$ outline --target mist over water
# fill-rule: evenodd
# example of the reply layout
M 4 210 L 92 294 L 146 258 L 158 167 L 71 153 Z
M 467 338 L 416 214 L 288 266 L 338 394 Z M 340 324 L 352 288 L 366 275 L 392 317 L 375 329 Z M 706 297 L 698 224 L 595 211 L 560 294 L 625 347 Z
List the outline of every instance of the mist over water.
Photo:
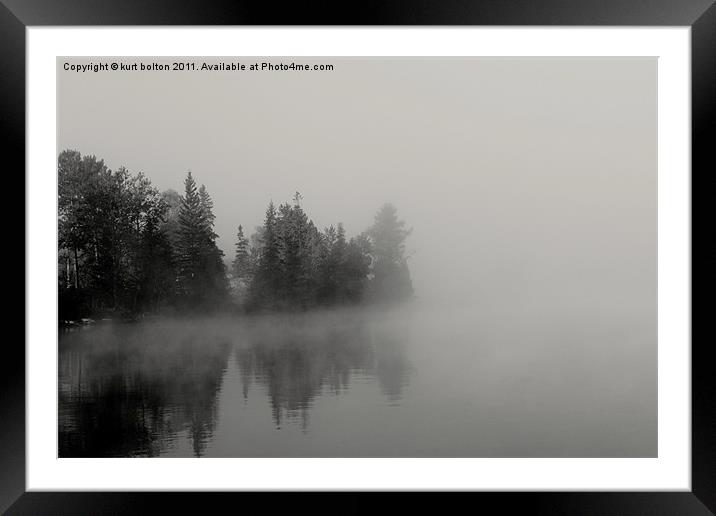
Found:
M 254 316 L 250 320 L 222 317 L 147 321 L 139 324 L 105 324 L 63 333 L 60 339 L 60 456 L 365 457 L 655 456 L 656 452 L 656 369 L 654 345 L 646 314 L 606 311 L 583 320 L 545 309 L 526 320 L 525 314 L 499 314 L 468 309 L 441 310 L 416 303 L 392 310 L 350 309 L 304 314 Z

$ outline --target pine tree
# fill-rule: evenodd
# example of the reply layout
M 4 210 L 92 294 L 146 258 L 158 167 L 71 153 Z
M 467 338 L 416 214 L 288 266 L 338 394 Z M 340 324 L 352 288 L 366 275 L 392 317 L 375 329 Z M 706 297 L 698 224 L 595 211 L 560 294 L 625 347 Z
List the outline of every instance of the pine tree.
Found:
M 205 304 L 215 305 L 225 300 L 228 293 L 228 286 L 224 261 L 223 260 L 224 254 L 216 244 L 217 235 L 214 231 L 215 216 L 213 212 L 213 202 L 205 186 L 202 184 L 198 192 L 201 211 L 201 225 L 202 239 L 200 255 L 200 272 L 201 282 L 199 286 L 200 290 L 200 300 Z
M 146 223 L 142 232 L 138 263 L 139 267 L 139 276 L 138 303 L 142 306 L 152 309 L 158 308 L 163 301 L 171 301 L 173 297 L 175 276 L 171 242 L 166 231 L 162 227 L 163 216 L 168 208 L 162 200 L 152 211 L 148 212 Z
M 363 235 L 350 239 L 345 248 L 341 265 L 341 296 L 344 301 L 351 303 L 361 303 L 364 299 L 364 292 L 368 282 L 368 277 L 371 262 L 370 253 L 371 249 L 370 242 L 366 236 Z
M 277 222 L 279 240 L 280 266 L 281 279 L 279 295 L 284 304 L 292 308 L 302 308 L 308 305 L 311 297 L 309 284 L 310 276 L 309 235 L 310 227 L 308 219 L 300 204 L 302 197 L 297 191 L 293 200 L 293 206 L 286 203 L 280 206 Z
M 185 193 L 181 200 L 181 205 L 179 211 L 179 226 L 177 244 L 177 254 L 176 258 L 179 280 L 183 293 L 192 301 L 197 301 L 201 273 L 202 257 L 205 247 L 205 216 L 201 199 L 197 190 L 191 171 L 189 171 L 185 180 Z
M 238 227 L 235 258 L 232 264 L 235 277 L 246 281 L 251 275 L 251 258 L 249 254 L 249 241 L 245 238 L 242 226 L 240 224 Z
M 332 225 L 322 231 L 318 260 L 317 297 L 318 304 L 329 306 L 335 304 L 337 299 L 337 273 L 338 265 L 336 249 L 339 238 L 339 231 Z
M 397 209 L 391 204 L 387 203 L 380 208 L 375 217 L 373 226 L 368 230 L 372 249 L 372 267 L 371 294 L 374 301 L 383 302 L 390 302 L 403 300 L 409 298 L 413 295 L 413 288 L 405 254 L 405 241 L 413 229 L 405 229 L 405 223 L 397 218 Z
M 199 189 L 198 193 L 200 201 L 202 216 L 202 225 L 206 235 L 213 243 L 217 236 L 213 231 L 215 219 L 215 215 L 213 213 L 213 201 L 208 193 L 204 184 L 202 184 Z
M 261 244 L 249 295 L 251 307 L 260 308 L 273 307 L 278 295 L 279 286 L 281 282 L 279 245 L 276 208 L 272 200 L 267 208 L 263 225 L 260 230 Z

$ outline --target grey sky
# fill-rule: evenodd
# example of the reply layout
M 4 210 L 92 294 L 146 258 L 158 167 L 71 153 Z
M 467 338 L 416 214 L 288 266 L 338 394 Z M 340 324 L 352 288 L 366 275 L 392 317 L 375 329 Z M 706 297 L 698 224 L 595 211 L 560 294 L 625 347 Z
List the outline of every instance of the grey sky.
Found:
M 188 168 L 213 196 L 220 247 L 231 256 L 238 223 L 251 229 L 260 224 L 268 201 L 288 202 L 296 190 L 302 192 L 305 210 L 319 227 L 343 221 L 350 236 L 368 228 L 379 205 L 390 200 L 414 231 L 407 244 L 416 292 L 423 299 L 473 298 L 485 303 L 504 301 L 590 308 L 616 303 L 629 307 L 656 307 L 657 61 L 651 58 L 270 58 L 270 62 L 331 63 L 336 69 L 322 72 L 119 72 L 79 73 L 62 70 L 63 63 L 101 62 L 113 59 L 58 58 L 58 150 L 69 148 L 104 158 L 109 167 L 143 171 L 158 188 L 181 191 Z M 251 58 L 191 59 L 196 62 L 269 61 Z M 173 58 L 140 58 L 144 62 L 173 62 Z

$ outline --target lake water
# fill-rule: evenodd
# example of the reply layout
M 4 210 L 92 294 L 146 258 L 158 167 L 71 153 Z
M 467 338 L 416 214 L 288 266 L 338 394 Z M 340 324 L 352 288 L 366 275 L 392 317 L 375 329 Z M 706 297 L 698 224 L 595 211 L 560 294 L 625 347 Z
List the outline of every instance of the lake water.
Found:
M 656 332 L 653 315 L 613 308 L 584 316 L 577 310 L 510 312 L 470 308 L 436 310 L 414 305 L 392 310 L 345 310 L 299 315 L 157 319 L 136 323 L 99 323 L 91 327 L 59 331 L 59 457 L 117 457 L 132 456 L 209 457 L 634 457 L 657 455 Z

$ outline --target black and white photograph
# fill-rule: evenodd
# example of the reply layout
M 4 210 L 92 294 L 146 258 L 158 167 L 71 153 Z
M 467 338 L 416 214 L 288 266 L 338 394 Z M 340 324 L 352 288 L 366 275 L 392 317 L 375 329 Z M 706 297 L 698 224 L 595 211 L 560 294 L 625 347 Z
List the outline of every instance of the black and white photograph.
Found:
M 57 195 L 58 457 L 361 457 L 587 457 L 614 458 L 657 457 L 657 58 L 651 57 L 117 57 L 57 57 Z

